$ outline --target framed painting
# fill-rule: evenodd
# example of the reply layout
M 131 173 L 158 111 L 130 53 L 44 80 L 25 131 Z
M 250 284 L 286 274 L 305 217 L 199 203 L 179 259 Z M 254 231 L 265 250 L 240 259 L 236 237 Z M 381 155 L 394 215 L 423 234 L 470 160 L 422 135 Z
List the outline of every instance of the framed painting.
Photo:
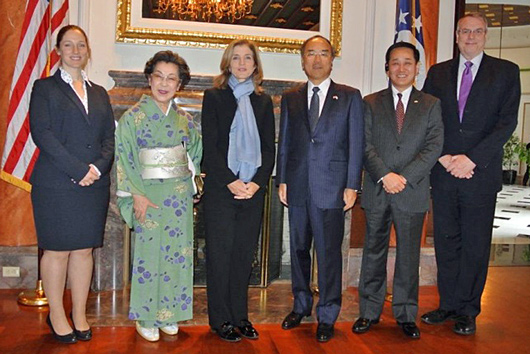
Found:
M 168 11 L 160 12 L 159 0 L 117 0 L 116 42 L 128 43 L 180 46 L 204 48 L 225 48 L 230 41 L 242 38 L 254 41 L 259 45 L 261 51 L 284 53 L 299 53 L 299 49 L 304 40 L 318 34 L 329 38 L 339 56 L 341 51 L 343 0 L 301 0 L 297 1 L 279 0 L 254 0 L 252 10 L 239 20 L 233 22 L 225 20 L 217 23 L 202 19 L 188 20 Z

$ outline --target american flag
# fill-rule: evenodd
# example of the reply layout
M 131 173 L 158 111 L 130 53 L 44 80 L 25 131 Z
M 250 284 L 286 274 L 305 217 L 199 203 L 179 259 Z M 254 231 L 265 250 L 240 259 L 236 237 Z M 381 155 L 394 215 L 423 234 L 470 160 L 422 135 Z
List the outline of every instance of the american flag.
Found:
M 420 0 L 397 0 L 396 17 L 396 35 L 395 33 L 394 43 L 402 41 L 411 43 L 420 51 L 420 67 L 419 74 L 416 80 L 416 88 L 420 90 L 422 89 L 426 76 L 427 69 L 426 65 L 427 65 L 424 46 L 424 42 L 422 24 L 422 20 L 420 6 Z
M 58 30 L 68 22 L 68 0 L 28 0 L 23 23 L 17 57 L 11 86 L 7 119 L 7 128 L 5 145 L 2 158 L 0 177 L 4 180 L 26 190 L 30 191 L 31 187 L 28 181 L 38 154 L 38 150 L 31 137 L 29 127 L 29 101 L 34 81 L 52 74 L 57 70 L 59 63 L 59 57 L 53 48 Z

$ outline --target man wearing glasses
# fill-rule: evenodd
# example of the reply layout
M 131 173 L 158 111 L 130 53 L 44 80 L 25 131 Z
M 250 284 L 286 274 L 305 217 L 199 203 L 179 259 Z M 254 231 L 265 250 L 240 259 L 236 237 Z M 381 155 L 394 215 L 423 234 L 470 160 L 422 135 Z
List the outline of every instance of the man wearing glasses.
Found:
M 476 332 L 476 319 L 481 309 L 481 298 L 486 280 L 497 191 L 502 189 L 502 166 L 503 146 L 517 126 L 517 118 L 520 99 L 520 76 L 518 66 L 511 62 L 491 57 L 484 53 L 487 31 L 487 20 L 479 13 L 470 13 L 459 19 L 455 39 L 461 54 L 454 59 L 433 66 L 429 71 L 423 90 L 441 99 L 444 125 L 444 149 L 431 173 L 434 222 L 434 240 L 438 272 L 439 308 L 422 316 L 422 321 L 428 324 L 439 324 L 449 320 L 456 320 L 453 331 L 461 335 L 470 335 Z
M 276 180 L 279 186 L 279 197 L 282 203 L 289 207 L 290 245 L 292 280 L 294 303 L 293 310 L 282 323 L 282 328 L 287 330 L 299 325 L 303 317 L 311 315 L 313 298 L 310 287 L 311 261 L 310 253 L 312 239 L 317 254 L 318 270 L 319 300 L 316 309 L 318 324 L 316 337 L 319 342 L 326 342 L 334 336 L 334 324 L 340 311 L 341 301 L 342 256 L 341 252 L 344 230 L 344 213 L 354 205 L 361 182 L 363 151 L 363 105 L 360 91 L 351 87 L 334 83 L 330 78 L 334 56 L 334 51 L 329 41 L 321 36 L 315 36 L 306 40 L 301 49 L 302 67 L 309 81 L 300 87 L 283 94 L 281 108 L 281 117 Z

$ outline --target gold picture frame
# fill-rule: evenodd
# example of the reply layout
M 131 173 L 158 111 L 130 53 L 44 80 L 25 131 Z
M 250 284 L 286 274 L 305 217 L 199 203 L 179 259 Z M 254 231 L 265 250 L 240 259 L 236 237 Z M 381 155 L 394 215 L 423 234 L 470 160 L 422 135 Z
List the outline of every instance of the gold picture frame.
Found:
M 203 48 L 214 48 L 224 49 L 231 40 L 242 38 L 254 41 L 259 45 L 261 51 L 281 53 L 299 53 L 299 49 L 304 40 L 314 35 L 319 34 L 329 38 L 339 57 L 341 52 L 343 5 L 343 0 L 321 0 L 322 13 L 329 11 L 330 16 L 321 16 L 321 30 L 317 32 L 271 28 L 260 28 L 248 26 L 181 21 L 171 21 L 155 19 L 146 19 L 141 17 L 141 0 L 117 0 L 116 42 L 142 44 L 179 46 Z

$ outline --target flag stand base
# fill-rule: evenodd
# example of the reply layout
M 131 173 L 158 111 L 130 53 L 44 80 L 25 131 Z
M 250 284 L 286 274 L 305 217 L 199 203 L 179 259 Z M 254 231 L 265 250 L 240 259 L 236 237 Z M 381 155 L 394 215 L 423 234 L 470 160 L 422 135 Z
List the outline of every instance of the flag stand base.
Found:
M 31 306 L 48 306 L 48 301 L 44 293 L 44 290 L 42 286 L 42 280 L 38 280 L 36 286 L 35 290 L 26 290 L 22 292 L 18 296 L 18 303 L 22 305 Z

